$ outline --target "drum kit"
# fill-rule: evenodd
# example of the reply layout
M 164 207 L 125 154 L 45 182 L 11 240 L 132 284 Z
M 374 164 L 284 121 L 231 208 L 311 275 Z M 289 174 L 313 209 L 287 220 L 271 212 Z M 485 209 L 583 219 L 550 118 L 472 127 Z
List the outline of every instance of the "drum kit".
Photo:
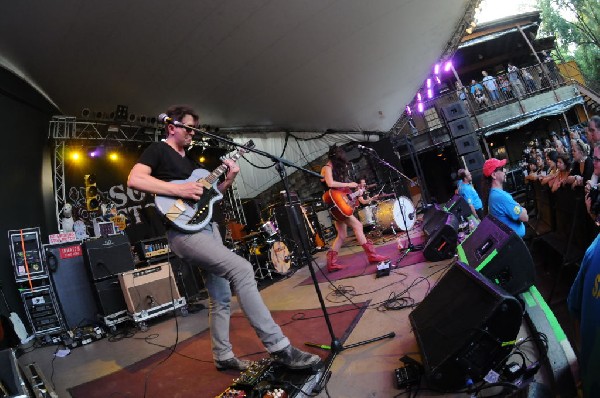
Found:
M 380 236 L 382 232 L 391 229 L 395 235 L 396 233 L 395 229 L 399 229 L 404 231 L 408 231 L 412 229 L 416 221 L 416 210 L 411 200 L 404 196 L 399 196 L 398 198 L 386 200 L 367 206 L 358 210 L 358 218 L 364 227 L 370 227 L 371 231 L 369 233 L 374 235 L 379 234 Z
M 273 278 L 273 274 L 281 275 L 285 275 L 289 272 L 293 258 L 287 245 L 283 241 L 278 229 L 275 221 L 270 220 L 261 224 L 260 231 L 252 232 L 233 242 L 232 251 L 245 258 L 253 265 L 256 279 Z

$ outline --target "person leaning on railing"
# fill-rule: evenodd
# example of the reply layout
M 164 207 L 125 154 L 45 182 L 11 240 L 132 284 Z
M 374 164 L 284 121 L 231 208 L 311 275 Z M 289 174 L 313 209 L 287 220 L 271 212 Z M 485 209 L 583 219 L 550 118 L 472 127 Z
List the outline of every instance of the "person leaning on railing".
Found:
M 557 167 L 558 155 L 557 151 L 551 150 L 546 153 L 545 161 L 549 168 L 547 172 L 546 176 L 541 176 L 540 181 L 542 185 L 547 185 L 554 178 L 558 171 Z
M 567 154 L 559 154 L 556 164 L 557 172 L 548 180 L 548 184 L 552 192 L 556 192 L 560 187 L 567 184 L 567 180 L 569 176 L 571 167 L 571 163 L 570 158 Z
M 571 151 L 573 158 L 573 163 L 570 175 L 567 179 L 567 183 L 571 185 L 572 189 L 578 186 L 583 186 L 585 181 L 588 181 L 592 176 L 594 169 L 594 165 L 591 157 L 588 156 L 589 150 L 589 146 L 580 139 L 573 139 L 571 142 Z

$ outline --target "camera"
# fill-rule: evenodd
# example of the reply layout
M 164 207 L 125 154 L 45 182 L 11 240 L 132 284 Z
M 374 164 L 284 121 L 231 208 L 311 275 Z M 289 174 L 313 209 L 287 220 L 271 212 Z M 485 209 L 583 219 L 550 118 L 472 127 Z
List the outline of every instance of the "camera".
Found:
M 600 213 L 600 191 L 597 186 L 594 186 L 590 188 L 590 189 L 588 196 L 591 200 L 591 202 L 590 211 L 594 214 L 599 215 Z

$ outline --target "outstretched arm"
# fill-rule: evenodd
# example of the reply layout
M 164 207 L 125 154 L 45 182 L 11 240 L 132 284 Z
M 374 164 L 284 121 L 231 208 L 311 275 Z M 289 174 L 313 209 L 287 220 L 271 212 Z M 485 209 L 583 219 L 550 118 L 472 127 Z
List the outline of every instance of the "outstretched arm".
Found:
M 152 169 L 147 165 L 140 163 L 136 163 L 130 172 L 127 183 L 128 187 L 144 192 L 180 198 L 199 200 L 203 192 L 203 185 L 197 182 L 189 182 L 178 184 L 160 180 L 151 175 Z

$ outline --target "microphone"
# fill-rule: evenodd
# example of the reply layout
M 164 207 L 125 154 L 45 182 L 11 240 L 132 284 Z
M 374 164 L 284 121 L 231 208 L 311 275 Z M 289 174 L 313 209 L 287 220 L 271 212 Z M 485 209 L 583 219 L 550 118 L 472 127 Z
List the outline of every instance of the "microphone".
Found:
M 158 120 L 163 123 L 166 124 L 172 124 L 179 127 L 189 127 L 183 123 L 180 122 L 175 120 L 164 113 L 162 113 L 158 116 Z
M 373 151 L 374 151 L 374 149 L 369 147 L 364 146 L 359 144 L 359 145 L 356 146 L 360 149 L 366 150 Z

